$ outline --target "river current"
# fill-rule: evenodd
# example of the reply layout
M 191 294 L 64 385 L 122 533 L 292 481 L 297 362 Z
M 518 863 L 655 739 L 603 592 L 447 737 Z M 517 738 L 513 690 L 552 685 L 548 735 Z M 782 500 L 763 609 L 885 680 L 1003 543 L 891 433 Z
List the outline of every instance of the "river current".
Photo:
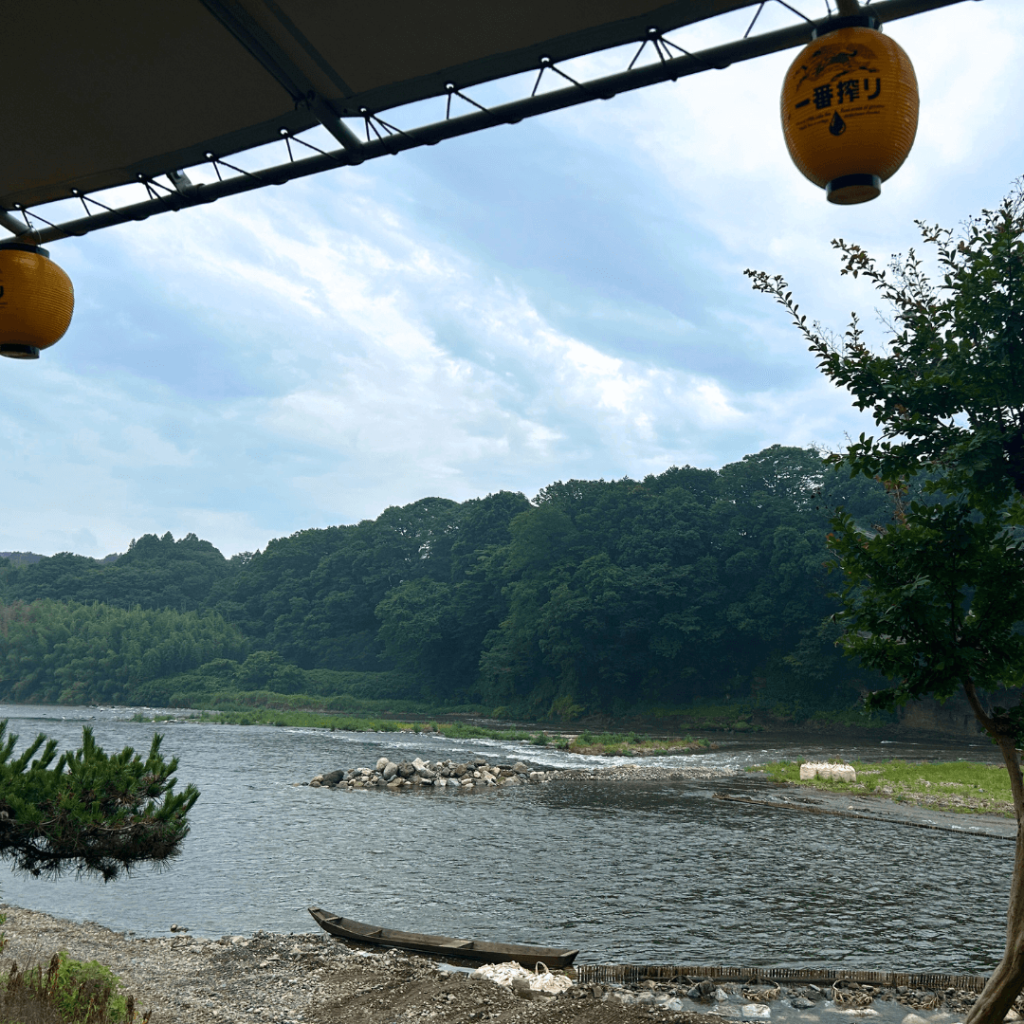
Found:
M 420 735 L 362 734 L 306 729 L 131 722 L 132 710 L 0 705 L 0 714 L 24 742 L 43 730 L 66 748 L 80 745 L 82 724 L 89 724 L 107 751 L 130 745 L 144 754 L 156 729 L 165 735 L 163 753 L 180 757 L 178 780 L 201 789 L 183 854 L 165 871 L 146 869 L 112 883 L 67 877 L 55 880 L 5 872 L 0 878 L 0 898 L 14 904 L 141 935 L 165 935 L 174 923 L 200 936 L 316 931 L 308 905 L 385 926 L 466 937 L 580 948 L 579 963 L 783 965 L 987 974 L 1000 958 L 1014 846 L 1005 840 L 714 800 L 712 782 L 557 783 L 469 792 L 336 791 L 294 786 L 335 767 L 372 766 L 383 753 L 402 760 L 484 755 L 493 763 L 525 760 L 555 766 L 594 766 L 595 760 L 524 745 Z M 865 743 L 842 745 L 727 737 L 713 752 L 643 761 L 661 765 L 743 767 L 783 757 L 820 757 L 996 760 L 994 748 Z M 764 779 L 751 775 L 729 779 L 729 789 L 764 791 Z

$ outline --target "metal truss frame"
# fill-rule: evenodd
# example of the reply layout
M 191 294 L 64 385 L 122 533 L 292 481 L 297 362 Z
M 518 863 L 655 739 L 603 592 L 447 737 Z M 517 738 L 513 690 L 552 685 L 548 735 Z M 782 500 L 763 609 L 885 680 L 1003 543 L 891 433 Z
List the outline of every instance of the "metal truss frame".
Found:
M 836 0 L 840 14 L 810 19 L 785 0 L 762 0 L 743 38 L 691 54 L 654 28 L 635 42 L 640 46 L 626 70 L 588 81 L 577 81 L 548 58 L 542 58 L 530 96 L 486 108 L 453 83 L 446 85 L 445 119 L 403 130 L 370 110 L 361 110 L 363 139 L 338 117 L 317 115 L 321 123 L 341 144 L 340 149 L 324 150 L 285 128 L 279 130 L 287 161 L 256 171 L 248 171 L 211 152 L 204 154 L 218 181 L 194 185 L 183 170 L 170 167 L 165 173 L 167 185 L 152 176 L 139 175 L 137 184 L 146 194 L 142 200 L 111 207 L 93 195 L 74 190 L 70 196 L 81 201 L 86 215 L 57 223 L 45 218 L 38 207 L 0 208 L 0 223 L 17 241 L 39 245 L 168 212 L 207 204 L 223 198 L 343 166 L 350 166 L 501 125 L 513 125 L 527 118 L 597 100 L 609 100 L 617 94 L 711 70 L 722 70 L 733 64 L 806 44 L 816 32 L 826 31 L 830 21 L 854 8 L 851 0 Z M 879 0 L 856 9 L 875 16 L 883 23 L 955 4 L 966 0 Z M 751 34 L 766 4 L 776 2 L 799 18 L 793 25 L 758 35 Z M 547 73 L 563 78 L 567 85 L 539 94 L 539 87 Z M 457 98 L 475 109 L 453 117 L 452 103 Z M 646 50 L 659 58 L 643 65 L 637 63 Z M 295 156 L 305 148 L 311 155 Z

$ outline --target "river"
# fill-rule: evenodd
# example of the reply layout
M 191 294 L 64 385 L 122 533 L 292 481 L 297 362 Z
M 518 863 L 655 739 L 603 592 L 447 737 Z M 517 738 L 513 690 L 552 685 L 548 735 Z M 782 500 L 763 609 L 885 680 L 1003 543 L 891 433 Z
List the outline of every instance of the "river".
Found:
M 145 869 L 117 882 L 4 874 L 0 896 L 10 903 L 141 935 L 164 935 L 177 923 L 202 936 L 317 930 L 305 909 L 313 904 L 346 916 L 402 929 L 581 949 L 578 963 L 717 963 L 749 966 L 805 966 L 987 974 L 1000 958 L 1014 846 L 1003 840 L 713 800 L 713 782 L 560 783 L 471 792 L 351 792 L 296 787 L 316 774 L 340 767 L 372 766 L 382 754 L 433 759 L 478 752 L 493 762 L 528 760 L 555 766 L 593 765 L 595 760 L 520 744 L 428 736 L 350 733 L 311 729 L 132 722 L 133 710 L 0 705 L 0 715 L 25 742 L 42 730 L 65 746 L 78 747 L 86 723 L 107 751 L 129 745 L 145 753 L 155 729 L 165 734 L 163 753 L 180 757 L 179 780 L 202 790 L 182 856 L 164 871 Z M 643 763 L 741 768 L 785 756 L 997 760 L 994 748 L 864 742 L 824 747 L 816 741 L 729 736 L 713 751 Z M 729 789 L 764 790 L 763 777 L 732 778 Z

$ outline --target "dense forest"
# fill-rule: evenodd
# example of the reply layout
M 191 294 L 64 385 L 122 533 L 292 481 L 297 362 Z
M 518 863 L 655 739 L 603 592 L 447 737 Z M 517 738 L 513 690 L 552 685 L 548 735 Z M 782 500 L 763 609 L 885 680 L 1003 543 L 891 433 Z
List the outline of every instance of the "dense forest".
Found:
M 305 530 L 229 559 L 197 536 L 143 535 L 115 560 L 60 554 L 35 561 L 0 559 L 0 700 L 206 706 L 229 695 L 313 695 L 327 706 L 345 708 L 367 701 L 454 708 L 473 707 L 507 716 L 570 719 L 584 714 L 654 712 L 704 701 L 804 707 L 847 706 L 877 681 L 839 655 L 828 619 L 834 608 L 825 542 L 828 511 L 843 505 L 867 530 L 890 516 L 883 490 L 870 481 L 833 472 L 815 450 L 775 446 L 716 471 L 682 467 L 638 480 L 557 482 L 532 499 L 505 491 L 465 502 L 429 497 L 357 524 Z

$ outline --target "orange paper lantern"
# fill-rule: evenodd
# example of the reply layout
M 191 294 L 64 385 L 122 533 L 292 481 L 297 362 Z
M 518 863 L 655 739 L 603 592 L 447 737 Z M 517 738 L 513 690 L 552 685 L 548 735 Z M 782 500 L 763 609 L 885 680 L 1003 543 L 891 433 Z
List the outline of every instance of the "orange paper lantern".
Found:
M 39 247 L 14 242 L 0 243 L 0 355 L 12 358 L 29 359 L 38 358 L 40 350 L 52 346 L 65 334 L 71 321 L 74 305 L 73 286 L 67 274 L 48 258 L 48 251 Z
M 832 19 L 827 30 L 802 50 L 787 72 L 782 91 L 781 108 L 784 137 L 792 160 L 807 178 L 824 189 L 830 202 L 846 205 L 869 201 L 880 195 L 881 183 L 891 177 L 907 158 L 916 134 L 919 105 L 918 87 L 912 64 L 901 47 L 877 29 L 878 23 L 871 15 Z

